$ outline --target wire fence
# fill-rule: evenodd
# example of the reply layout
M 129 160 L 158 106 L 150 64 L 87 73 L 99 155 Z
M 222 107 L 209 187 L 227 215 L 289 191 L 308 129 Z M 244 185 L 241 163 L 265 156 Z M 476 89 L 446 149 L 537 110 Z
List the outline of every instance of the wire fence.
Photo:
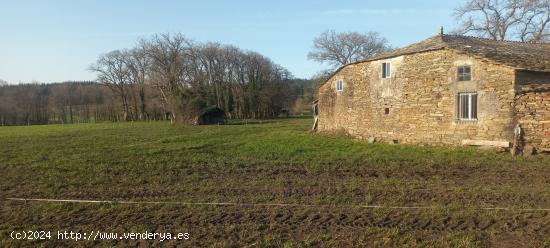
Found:
M 287 203 L 246 203 L 224 202 L 195 202 L 173 201 L 135 201 L 113 200 L 91 200 L 69 199 L 52 199 L 30 198 L 6 198 L 4 199 L 9 201 L 30 202 L 42 202 L 65 203 L 81 203 L 104 204 L 117 204 L 138 205 L 142 204 L 147 205 L 177 205 L 200 206 L 226 206 L 249 207 L 291 207 L 314 208 L 324 208 L 328 207 L 349 208 L 385 209 L 409 210 L 443 209 L 451 209 L 450 207 L 440 206 L 395 206 L 373 205 L 359 205 L 361 204 L 350 205 L 311 204 Z M 501 207 L 474 207 L 475 210 L 492 211 L 517 211 L 526 212 L 539 211 L 550 212 L 550 208 L 523 208 Z

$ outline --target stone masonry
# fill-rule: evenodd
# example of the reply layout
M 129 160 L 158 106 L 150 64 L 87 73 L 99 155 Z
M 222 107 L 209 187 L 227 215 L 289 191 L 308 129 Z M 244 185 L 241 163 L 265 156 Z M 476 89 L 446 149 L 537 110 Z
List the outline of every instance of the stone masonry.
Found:
M 549 116 L 550 100 L 549 91 L 541 90 L 540 85 L 550 85 L 550 73 L 539 73 L 524 71 L 466 51 L 444 47 L 435 49 L 428 49 L 373 59 L 344 66 L 331 76 L 319 90 L 319 122 L 318 131 L 323 132 L 345 132 L 357 139 L 367 139 L 372 136 L 379 142 L 414 144 L 437 144 L 460 145 L 463 140 L 474 140 L 511 142 L 514 136 L 513 131 L 516 124 L 520 123 L 525 130 L 525 143 L 542 150 L 550 148 L 549 136 L 550 130 Z M 457 112 L 457 97 L 459 93 L 477 93 L 477 118 L 473 120 L 459 120 Z M 461 66 L 470 66 L 472 71 L 470 81 L 458 81 L 457 68 Z M 391 63 L 391 78 L 381 78 L 382 63 Z M 343 80 L 343 91 L 336 91 L 336 80 Z

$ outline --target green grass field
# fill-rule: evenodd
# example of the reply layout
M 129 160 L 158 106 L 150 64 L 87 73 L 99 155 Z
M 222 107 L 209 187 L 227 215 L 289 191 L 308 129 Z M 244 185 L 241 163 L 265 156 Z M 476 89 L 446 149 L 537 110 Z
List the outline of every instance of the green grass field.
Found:
M 513 157 L 491 151 L 463 148 L 375 144 L 309 133 L 310 119 L 288 119 L 284 120 L 244 123 L 238 122 L 220 126 L 172 127 L 167 122 L 150 122 L 0 127 L 0 246 L 87 246 L 143 246 L 156 245 L 200 247 L 345 247 L 349 246 L 462 247 L 492 246 L 497 247 L 533 247 L 550 246 L 550 216 L 547 211 L 533 210 L 550 208 L 550 156 Z M 148 241 L 121 240 L 113 241 L 12 240 L 9 234 L 14 230 L 50 230 L 124 232 L 189 232 L 190 240 Z M 173 202 L 164 204 L 83 203 L 22 202 L 5 198 L 33 198 Z M 245 205 L 189 205 L 176 202 L 205 203 L 241 203 Z M 283 206 L 247 204 L 271 204 L 275 203 L 296 204 Z M 487 210 L 493 207 L 511 208 L 506 210 Z M 428 207 L 424 208 L 399 209 L 390 207 Z M 382 208 L 365 208 L 365 204 Z

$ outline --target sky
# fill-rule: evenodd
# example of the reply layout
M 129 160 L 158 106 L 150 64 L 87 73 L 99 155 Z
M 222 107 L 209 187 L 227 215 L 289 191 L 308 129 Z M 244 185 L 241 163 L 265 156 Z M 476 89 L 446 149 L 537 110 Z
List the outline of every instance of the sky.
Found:
M 386 38 L 392 47 L 401 47 L 437 34 L 441 25 L 450 31 L 457 24 L 452 15 L 453 11 L 461 2 L 456 0 L 392 0 L 380 1 L 360 0 L 318 1 L 281 0 L 265 1 L 231 0 L 191 0 L 185 1 L 165 0 L 0 0 L 0 78 L 12 83 L 25 82 L 54 82 L 84 80 L 94 80 L 96 76 L 87 69 L 100 55 L 116 49 L 132 48 L 140 38 L 146 38 L 156 33 L 178 32 L 191 39 L 200 42 L 213 41 L 235 45 L 245 50 L 256 51 L 270 58 L 276 63 L 290 70 L 297 77 L 307 79 L 328 66 L 307 59 L 307 53 L 312 50 L 313 39 L 324 31 L 330 29 L 340 32 L 358 31 L 363 32 L 376 31 Z

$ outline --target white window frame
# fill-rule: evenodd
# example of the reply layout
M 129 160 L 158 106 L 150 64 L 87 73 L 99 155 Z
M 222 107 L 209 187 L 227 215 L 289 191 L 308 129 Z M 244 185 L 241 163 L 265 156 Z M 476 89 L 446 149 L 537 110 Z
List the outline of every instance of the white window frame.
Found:
M 344 87 L 344 81 L 343 79 L 340 79 L 336 80 L 336 91 L 340 92 L 343 91 Z
M 472 81 L 473 79 L 473 75 L 472 66 L 470 65 L 462 65 L 457 67 L 457 81 L 461 82 L 465 82 Z M 467 80 L 461 80 L 460 78 L 461 76 L 463 77 L 468 74 L 464 72 L 461 74 L 459 72 L 460 68 L 463 68 L 463 71 L 465 68 L 469 68 L 470 72 L 469 73 L 469 79 Z
M 467 93 L 461 93 L 457 94 L 457 119 L 461 121 L 477 121 L 478 119 L 478 96 L 477 92 L 469 92 Z M 463 108 L 463 96 L 467 96 L 467 109 L 465 110 Z M 464 111 L 467 111 L 467 116 L 463 118 L 463 115 Z M 473 101 L 474 97 L 473 98 L 474 95 L 476 100 L 475 103 L 475 107 L 474 105 Z M 475 112 L 475 116 L 474 115 Z
M 391 68 L 392 70 L 391 62 L 383 62 L 381 65 L 381 78 L 384 79 L 391 78 L 392 72 Z M 385 75 L 384 73 L 385 70 Z

